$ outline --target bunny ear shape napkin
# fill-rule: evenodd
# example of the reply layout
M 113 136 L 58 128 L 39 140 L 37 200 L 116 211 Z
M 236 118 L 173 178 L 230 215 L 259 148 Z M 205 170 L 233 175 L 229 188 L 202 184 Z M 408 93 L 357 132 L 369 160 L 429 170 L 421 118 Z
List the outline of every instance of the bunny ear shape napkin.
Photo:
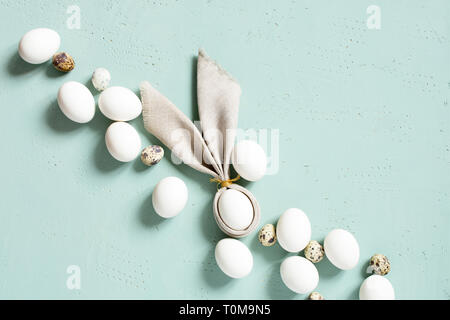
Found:
M 197 70 L 197 94 L 199 115 L 205 140 L 214 158 L 221 166 L 222 172 L 221 177 L 223 181 L 229 179 L 229 167 L 232 149 L 233 149 L 238 119 L 239 106 L 241 91 L 239 84 L 224 70 L 206 55 L 205 51 L 201 50 L 199 52 Z
M 186 164 L 199 171 L 210 175 L 217 180 L 226 181 L 230 179 L 229 168 L 238 120 L 238 114 L 241 91 L 239 84 L 222 68 L 206 55 L 201 49 L 198 56 L 197 75 L 197 89 L 198 107 L 201 126 L 201 131 L 170 101 L 145 81 L 140 86 L 143 109 L 143 118 L 145 128 L 169 148 L 179 158 Z M 257 227 L 260 217 L 260 211 L 258 203 L 252 194 L 246 189 L 238 185 L 227 183 L 217 193 L 214 199 L 213 212 L 219 228 L 231 237 L 242 237 L 248 234 Z M 218 204 L 220 197 L 227 189 L 234 189 L 243 193 L 247 196 L 252 204 L 254 211 L 252 223 L 245 230 L 235 230 L 229 227 L 223 220 L 218 209 Z

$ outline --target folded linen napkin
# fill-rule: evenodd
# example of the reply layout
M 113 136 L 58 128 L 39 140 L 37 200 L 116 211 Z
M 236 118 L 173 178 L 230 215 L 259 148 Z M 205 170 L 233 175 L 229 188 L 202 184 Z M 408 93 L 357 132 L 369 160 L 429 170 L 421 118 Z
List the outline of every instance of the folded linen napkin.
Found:
M 151 86 L 149 82 L 145 81 L 141 83 L 140 88 L 143 107 L 143 119 L 146 130 L 155 136 L 186 164 L 199 171 L 210 175 L 217 181 L 223 181 L 222 186 L 215 195 L 213 206 L 213 213 L 219 228 L 229 236 L 237 238 L 246 236 L 256 228 L 260 219 L 260 209 L 258 203 L 252 194 L 246 189 L 230 182 L 229 167 L 236 134 L 241 89 L 238 83 L 222 68 L 215 62 L 207 56 L 203 50 L 199 50 L 197 68 L 197 93 L 201 132 L 173 103 Z M 244 230 L 235 230 L 229 227 L 223 220 L 218 209 L 218 202 L 221 195 L 228 188 L 234 189 L 245 194 L 251 202 L 254 210 L 253 222 Z

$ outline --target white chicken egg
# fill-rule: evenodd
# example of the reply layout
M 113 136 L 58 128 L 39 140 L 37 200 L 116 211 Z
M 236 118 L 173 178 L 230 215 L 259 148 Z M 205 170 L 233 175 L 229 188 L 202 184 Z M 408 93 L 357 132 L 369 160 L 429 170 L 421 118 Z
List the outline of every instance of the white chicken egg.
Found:
M 234 146 L 231 157 L 233 166 L 237 173 L 243 178 L 249 181 L 255 181 L 260 180 L 264 176 L 266 172 L 267 162 L 267 158 L 265 153 L 263 149 L 260 145 L 253 141 L 249 140 L 244 140 L 239 142 Z
M 319 274 L 317 269 L 313 263 L 306 259 L 302 257 L 298 256 L 290 256 L 283 261 L 280 267 L 280 272 L 282 280 L 287 287 L 291 290 L 297 293 L 301 294 L 305 294 L 312 291 L 317 287 L 319 280 Z
M 38 28 L 29 31 L 24 35 L 20 41 L 18 51 L 21 58 L 27 62 L 33 64 L 40 64 L 50 60 L 53 56 L 58 50 L 60 45 L 60 38 L 59 34 L 55 31 L 51 29 L 45 28 Z
M 311 227 L 310 222 L 308 218 L 304 212 L 299 209 L 295 208 L 290 208 L 284 212 L 281 216 L 278 221 L 276 230 L 278 242 L 282 248 L 289 252 L 298 252 L 304 249 L 307 245 L 311 239 Z
M 230 238 L 226 238 L 219 241 L 216 246 L 215 251 L 215 256 L 216 262 L 220 269 L 228 276 L 232 278 L 242 278 L 248 275 L 251 271 L 253 267 L 253 257 L 250 251 L 246 245 L 240 241 L 235 239 Z
M 360 288 L 359 295 L 360 300 L 395 300 L 395 294 L 394 289 L 390 281 L 386 278 L 382 276 L 378 275 L 373 275 L 365 279 L 362 284 Z
M 237 230 L 245 230 L 251 223 L 253 219 L 254 212 L 253 207 L 250 200 L 246 195 L 239 191 L 232 189 L 226 189 L 220 197 L 218 202 L 219 212 L 220 215 L 225 224 L 232 229 Z
M 129 121 L 139 116 L 142 110 L 142 105 L 140 100 L 134 92 L 127 88 L 123 87 L 116 86 L 114 87 L 110 87 L 103 91 L 100 95 L 98 101 L 99 108 L 102 113 L 108 118 L 115 121 Z
M 138 133 L 130 124 L 123 122 L 113 122 L 108 128 L 105 135 L 105 140 L 107 148 L 110 154 L 117 160 L 123 162 L 127 162 L 131 161 L 137 157 L 140 153 L 141 149 L 141 141 L 140 137 Z
M 155 212 L 159 215 L 164 218 L 171 218 L 179 214 L 184 208 L 187 202 L 188 198 L 188 190 L 184 181 L 179 178 L 175 177 L 167 177 L 158 182 L 158 183 L 155 187 L 152 196 L 152 202 Z
M 62 112 L 71 120 L 75 122 L 82 123 L 86 123 L 90 121 L 94 116 L 95 112 L 95 102 L 94 98 L 92 94 L 87 87 L 82 84 L 74 81 L 70 81 L 63 84 L 60 88 L 58 92 L 57 99 L 58 104 Z
M 349 270 L 355 267 L 358 263 L 360 254 L 358 242 L 352 234 L 345 230 L 341 229 L 335 229 L 330 232 L 326 237 L 324 241 L 324 247 L 325 253 L 330 262 L 335 266 L 340 269 L 345 270 Z

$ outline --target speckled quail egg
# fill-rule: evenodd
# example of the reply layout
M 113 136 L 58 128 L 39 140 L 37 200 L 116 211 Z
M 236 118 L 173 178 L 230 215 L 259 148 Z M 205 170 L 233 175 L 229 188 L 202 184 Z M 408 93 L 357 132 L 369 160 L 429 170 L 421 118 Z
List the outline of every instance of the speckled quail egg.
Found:
M 264 246 L 271 246 L 275 244 L 276 242 L 276 233 L 275 228 L 273 224 L 265 224 L 259 232 L 258 237 L 260 243 Z
M 95 88 L 99 91 L 104 91 L 108 86 L 111 80 L 111 76 L 109 71 L 107 69 L 103 68 L 96 68 L 92 76 L 92 83 Z
M 308 299 L 311 300 L 325 300 L 324 298 L 320 293 L 316 292 L 312 292 L 309 296 Z
M 320 243 L 314 240 L 311 240 L 307 245 L 304 250 L 304 254 L 306 258 L 310 261 L 314 263 L 317 263 L 321 261 L 325 255 L 323 247 Z
M 144 164 L 148 166 L 152 166 L 156 164 L 163 158 L 164 154 L 164 149 L 160 146 L 156 145 L 152 145 L 147 147 L 142 151 L 141 156 L 141 160 Z
M 370 261 L 369 266 L 367 269 L 367 273 L 373 273 L 377 275 L 385 275 L 389 273 L 390 271 L 390 263 L 387 257 L 381 254 L 377 254 L 373 255 Z
M 68 53 L 64 52 L 60 52 L 53 55 L 52 63 L 54 67 L 58 70 L 62 72 L 68 72 L 74 69 L 75 65 L 74 59 Z

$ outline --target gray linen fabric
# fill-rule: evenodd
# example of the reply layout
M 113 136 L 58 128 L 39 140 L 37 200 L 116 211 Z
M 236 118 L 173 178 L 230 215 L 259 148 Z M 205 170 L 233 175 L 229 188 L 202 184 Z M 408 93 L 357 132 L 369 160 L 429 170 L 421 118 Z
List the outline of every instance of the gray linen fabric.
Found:
M 197 69 L 197 90 L 198 106 L 201 128 L 201 132 L 173 103 L 151 86 L 149 82 L 145 81 L 141 83 L 140 88 L 143 107 L 143 117 L 145 129 L 156 137 L 171 150 L 180 159 L 186 164 L 199 171 L 221 180 L 230 180 L 229 168 L 232 149 L 234 145 L 235 133 L 237 127 L 239 106 L 241 91 L 239 84 L 222 68 L 205 54 L 204 50 L 199 50 Z M 228 235 L 237 238 L 246 236 L 257 227 L 260 219 L 260 211 L 258 203 L 254 197 L 247 189 L 233 184 L 228 187 L 223 187 L 219 190 L 214 199 L 213 209 L 214 215 L 220 229 Z M 244 193 L 252 203 L 254 210 L 254 216 L 251 224 L 246 230 L 235 230 L 226 225 L 218 211 L 218 201 L 221 194 L 228 188 L 235 189 Z

